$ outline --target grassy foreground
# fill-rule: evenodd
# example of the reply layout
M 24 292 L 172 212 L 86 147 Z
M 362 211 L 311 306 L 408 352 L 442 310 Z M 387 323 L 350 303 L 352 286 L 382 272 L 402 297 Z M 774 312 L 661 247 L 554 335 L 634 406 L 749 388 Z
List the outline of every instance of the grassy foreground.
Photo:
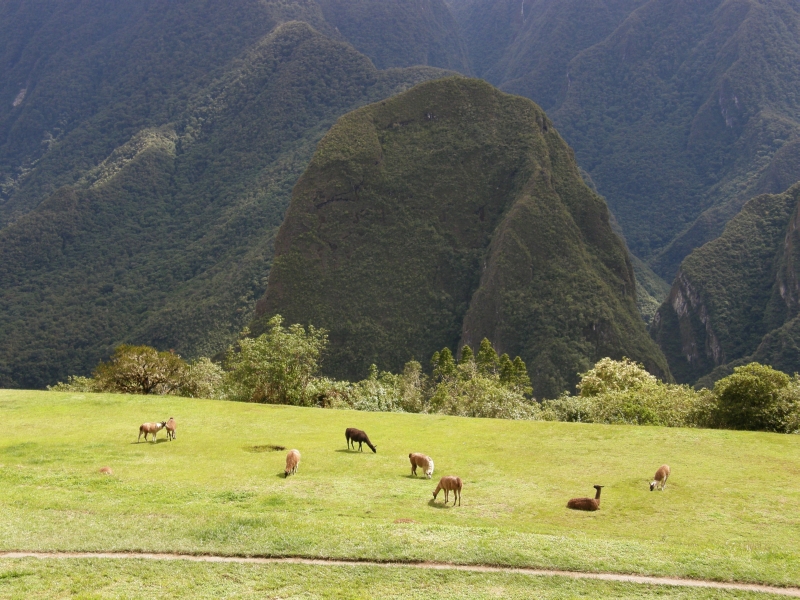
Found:
M 800 436 L 742 432 L 469 419 L 431 415 L 360 413 L 162 397 L 0 391 L 0 550 L 130 550 L 411 560 L 430 560 L 681 576 L 800 585 L 800 485 Z M 464 478 L 463 506 L 453 508 L 429 502 L 436 478 L 452 473 Z M 179 422 L 177 441 L 135 444 L 139 423 L 173 417 Z M 605 484 L 601 511 L 577 514 L 564 508 L 569 497 L 589 494 L 593 483 Z M 346 451 L 344 433 L 347 426 L 364 428 L 378 447 L 378 454 Z M 427 452 L 437 463 L 433 481 L 409 476 L 408 452 Z M 303 457 L 298 475 L 283 479 L 284 452 L 261 451 L 272 444 L 301 449 Z M 669 462 L 673 472 L 665 493 L 649 493 L 647 483 L 660 463 Z M 97 472 L 104 465 L 115 470 L 111 477 Z
M 532 577 L 516 575 L 429 571 L 396 568 L 330 567 L 295 565 L 250 565 L 175 563 L 171 561 L 59 559 L 55 560 L 19 559 L 0 561 L 0 596 L 12 600 L 50 600 L 56 598 L 193 598 L 197 599 L 240 598 L 296 598 L 365 599 L 384 598 L 457 599 L 509 598 L 530 599 L 604 598 L 633 599 L 669 598 L 687 600 L 743 598 L 750 599 L 764 598 L 764 594 L 654 586 L 650 585 L 573 580 L 565 577 Z

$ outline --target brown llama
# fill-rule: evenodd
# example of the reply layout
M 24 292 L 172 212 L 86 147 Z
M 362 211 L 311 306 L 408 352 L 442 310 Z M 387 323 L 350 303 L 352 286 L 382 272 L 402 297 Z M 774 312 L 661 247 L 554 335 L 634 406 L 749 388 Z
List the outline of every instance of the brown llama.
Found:
M 570 500 L 567 505 L 567 508 L 576 510 L 591 511 L 595 511 L 599 509 L 600 505 L 600 501 L 601 489 L 605 486 L 597 485 L 592 486 L 597 490 L 595 498 L 574 498 Z
M 455 506 L 457 500 L 460 507 L 461 503 L 461 492 L 463 483 L 459 476 L 446 476 L 441 478 L 433 494 L 433 499 L 435 501 L 440 490 L 444 490 L 444 495 L 445 505 L 449 500 L 449 492 L 454 491 L 454 499 L 453 506 Z
M 410 453 L 409 457 L 411 464 L 411 472 L 412 476 L 416 476 L 417 467 L 422 468 L 428 479 L 430 479 L 434 470 L 434 462 L 430 457 L 420 453 Z
M 170 417 L 168 421 L 165 422 L 165 427 L 167 431 L 169 441 L 176 439 L 176 422 L 174 417 Z
M 650 491 L 652 491 L 658 487 L 660 491 L 663 491 L 670 473 L 670 467 L 664 463 L 657 471 L 655 475 L 654 479 L 650 484 Z
M 295 449 L 291 449 L 287 454 L 286 458 L 285 479 L 290 474 L 294 474 L 297 472 L 301 456 L 299 451 Z
M 158 422 L 154 423 L 145 423 L 140 426 L 139 431 L 139 435 L 137 439 L 138 444 L 143 433 L 146 441 L 148 434 L 152 434 L 152 441 L 155 442 L 156 438 L 157 432 L 165 426 L 167 422 Z

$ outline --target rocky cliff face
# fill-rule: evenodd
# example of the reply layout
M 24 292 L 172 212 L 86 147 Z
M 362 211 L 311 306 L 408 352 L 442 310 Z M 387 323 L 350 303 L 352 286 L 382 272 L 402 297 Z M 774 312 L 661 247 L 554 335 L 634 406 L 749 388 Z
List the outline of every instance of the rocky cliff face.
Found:
M 424 361 L 444 346 L 476 345 L 487 336 L 501 352 L 521 355 L 529 367 L 536 394 L 550 397 L 574 385 L 580 372 L 602 356 L 628 356 L 645 363 L 654 373 L 669 377 L 665 360 L 646 334 L 637 310 L 633 271 L 622 241 L 611 231 L 607 206 L 582 180 L 573 155 L 542 110 L 526 99 L 501 93 L 482 81 L 452 78 L 420 85 L 398 96 L 343 116 L 320 143 L 309 167 L 298 182 L 276 242 L 276 256 L 255 326 L 277 312 L 291 322 L 312 323 L 330 330 L 331 350 L 324 367 L 331 376 L 362 378 L 371 363 L 395 371 L 412 358 Z
M 789 372 L 800 370 L 797 317 L 800 297 L 799 268 L 800 184 L 781 194 L 760 196 L 751 200 L 729 224 L 719 238 L 694 251 L 683 263 L 667 300 L 660 308 L 653 321 L 651 332 L 670 362 L 672 371 L 678 381 L 708 384 L 731 371 L 733 366 L 752 360 L 764 361 Z

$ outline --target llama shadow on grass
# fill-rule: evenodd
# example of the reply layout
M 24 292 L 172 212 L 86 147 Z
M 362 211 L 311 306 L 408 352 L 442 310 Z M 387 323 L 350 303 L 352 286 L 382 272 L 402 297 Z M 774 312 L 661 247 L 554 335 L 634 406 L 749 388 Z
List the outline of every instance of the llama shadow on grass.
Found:
M 334 451 L 340 453 L 347 453 L 354 454 L 352 453 L 359 454 L 364 454 L 368 452 L 366 451 L 359 451 L 358 449 L 354 450 L 350 449 L 338 449 Z
M 140 440 L 142 441 L 134 441 L 130 443 L 134 445 L 146 443 L 151 445 L 155 444 L 150 440 L 146 440 L 148 441 Z M 164 438 L 166 439 L 157 439 L 155 443 L 156 444 L 166 443 L 170 441 L 171 440 Z
M 449 509 L 453 507 L 449 504 L 441 503 L 436 503 L 438 502 L 434 499 L 432 498 L 428 501 L 428 505 L 434 508 L 442 510 L 440 509 Z

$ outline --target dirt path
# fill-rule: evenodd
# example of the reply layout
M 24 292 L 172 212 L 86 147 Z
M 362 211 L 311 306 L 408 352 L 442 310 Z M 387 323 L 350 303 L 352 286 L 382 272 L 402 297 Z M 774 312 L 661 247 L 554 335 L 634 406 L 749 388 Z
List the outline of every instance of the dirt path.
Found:
M 780 587 L 756 584 L 719 582 L 707 580 L 603 573 L 581 572 L 541 569 L 472 565 L 461 565 L 431 562 L 421 562 L 411 563 L 358 560 L 351 561 L 331 559 L 248 557 L 162 553 L 106 552 L 0 552 L 0 558 L 79 559 L 89 558 L 112 559 L 181 560 L 196 562 L 257 564 L 296 564 L 322 566 L 359 566 L 397 568 L 409 568 L 516 574 L 532 576 L 556 576 L 572 578 L 659 585 L 711 588 L 715 589 L 760 592 L 800 598 L 800 587 Z

